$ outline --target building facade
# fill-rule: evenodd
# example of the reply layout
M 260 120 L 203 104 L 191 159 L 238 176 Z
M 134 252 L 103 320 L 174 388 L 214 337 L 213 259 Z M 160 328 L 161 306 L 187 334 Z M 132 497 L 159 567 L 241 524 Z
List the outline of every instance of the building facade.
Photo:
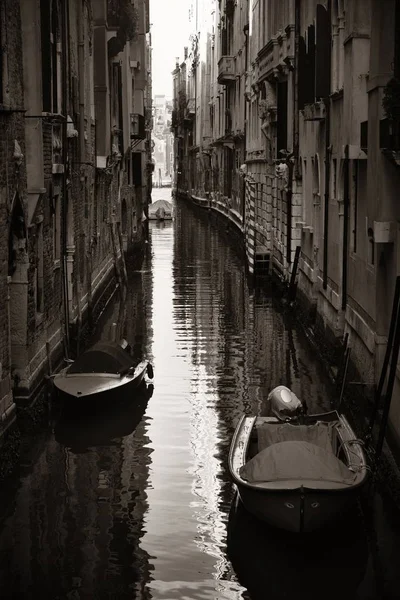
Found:
M 0 317 L 3 334 L 0 361 L 0 438 L 15 420 L 16 406 L 28 406 L 43 388 L 44 378 L 62 359 L 80 351 L 82 332 L 115 290 L 117 278 L 122 278 L 121 261 L 124 251 L 133 251 L 144 241 L 145 229 L 143 225 L 151 187 L 150 163 L 151 99 L 149 17 L 149 0 L 35 0 L 31 2 L 5 0 L 0 7 L 1 60 L 0 67 L 1 188 L 0 204 L 5 232 L 1 255 L 0 284 L 3 298 Z
M 174 70 L 174 103 L 173 126 L 175 136 L 176 192 L 221 213 L 240 230 L 247 253 L 249 273 L 254 273 L 261 265 L 288 282 L 299 247 L 297 292 L 313 323 L 334 346 L 347 334 L 352 360 L 365 390 L 372 390 L 379 378 L 387 342 L 395 284 L 399 269 L 400 238 L 397 190 L 400 183 L 399 154 L 400 84 L 399 3 L 394 0 L 324 0 L 281 0 L 198 1 L 191 46 Z M 391 407 L 389 432 L 400 448 L 400 389 L 397 375 Z
M 172 106 L 172 101 L 164 95 L 155 95 L 153 105 L 153 125 L 152 130 L 153 148 L 154 170 L 154 184 L 156 187 L 171 186 L 172 181 L 173 159 L 173 146 L 171 128 Z

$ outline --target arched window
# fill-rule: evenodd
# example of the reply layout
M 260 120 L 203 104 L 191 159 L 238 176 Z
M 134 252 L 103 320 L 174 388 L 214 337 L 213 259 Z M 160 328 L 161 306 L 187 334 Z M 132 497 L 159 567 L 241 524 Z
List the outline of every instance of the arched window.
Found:
M 313 189 L 312 191 L 315 205 L 320 203 L 320 168 L 319 157 L 317 153 L 313 159 Z
M 26 256 L 26 239 L 25 220 L 22 205 L 18 195 L 16 195 L 13 204 L 13 206 L 10 218 L 10 223 L 8 241 L 8 247 L 9 251 L 8 256 L 8 275 L 12 277 L 16 271 L 19 263 L 21 262 L 21 258 Z

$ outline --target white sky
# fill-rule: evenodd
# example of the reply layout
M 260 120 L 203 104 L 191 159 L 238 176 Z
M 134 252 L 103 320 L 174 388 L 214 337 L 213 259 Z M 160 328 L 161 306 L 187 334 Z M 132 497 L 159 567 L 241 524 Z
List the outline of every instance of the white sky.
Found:
M 153 96 L 159 94 L 164 94 L 168 97 L 172 98 L 172 72 L 175 67 L 176 57 L 182 62 L 183 58 L 184 46 L 189 46 L 189 8 L 191 5 L 191 0 L 150 0 L 150 16 L 152 43 L 152 72 Z

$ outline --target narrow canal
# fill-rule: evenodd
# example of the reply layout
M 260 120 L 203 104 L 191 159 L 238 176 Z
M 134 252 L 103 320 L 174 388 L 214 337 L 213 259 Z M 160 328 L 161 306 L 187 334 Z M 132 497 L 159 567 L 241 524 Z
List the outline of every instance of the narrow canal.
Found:
M 0 598 L 210 600 L 304 598 L 378 599 L 400 597 L 396 579 L 399 560 L 399 522 L 385 500 L 378 497 L 378 530 L 369 531 L 358 511 L 339 527 L 307 539 L 276 532 L 257 522 L 236 505 L 226 463 L 230 439 L 242 412 L 262 413 L 269 389 L 283 382 L 308 402 L 310 411 L 328 409 L 333 391 L 301 333 L 285 316 L 270 289 L 252 290 L 247 284 L 241 256 L 204 213 L 200 214 L 180 200 L 176 203 L 174 223 L 151 223 L 145 259 L 139 271 L 128 264 L 129 285 L 123 303 L 117 296 L 107 307 L 95 337 L 110 340 L 115 328 L 132 343 L 136 355 L 151 358 L 155 373 L 153 394 L 97 413 L 66 418 L 57 407 L 52 410 L 48 428 L 31 442 L 29 451 L 23 453 L 20 466 L 3 488 L 0 503 Z M 153 198 L 169 197 L 169 190 L 155 190 Z

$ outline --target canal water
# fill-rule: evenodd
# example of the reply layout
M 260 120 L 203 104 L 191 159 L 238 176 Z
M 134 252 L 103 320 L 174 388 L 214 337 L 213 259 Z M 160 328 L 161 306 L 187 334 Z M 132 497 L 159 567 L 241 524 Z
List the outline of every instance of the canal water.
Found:
M 300 330 L 285 314 L 271 288 L 249 288 L 240 249 L 229 240 L 229 231 L 218 229 L 206 213 L 177 200 L 174 221 L 149 224 L 149 240 L 140 270 L 127 262 L 128 286 L 122 299 L 117 294 L 106 309 L 93 339 L 111 339 L 116 332 L 129 340 L 137 357 L 148 357 L 154 366 L 154 390 L 137 398 L 123 398 L 120 403 L 98 412 L 66 415 L 56 401 L 52 401 L 48 427 L 31 440 L 14 475 L 3 486 L 0 503 L 0 598 L 210 600 L 297 598 L 362 600 L 400 597 L 397 576 L 399 560 L 400 522 L 389 502 L 378 495 L 375 500 L 374 525 L 357 510 L 341 525 L 305 539 L 275 531 L 255 520 L 239 506 L 227 470 L 227 455 L 233 430 L 243 412 L 262 414 L 270 388 L 283 383 L 308 402 L 310 412 L 329 409 L 334 393 Z M 152 197 L 170 199 L 170 189 L 157 189 Z

